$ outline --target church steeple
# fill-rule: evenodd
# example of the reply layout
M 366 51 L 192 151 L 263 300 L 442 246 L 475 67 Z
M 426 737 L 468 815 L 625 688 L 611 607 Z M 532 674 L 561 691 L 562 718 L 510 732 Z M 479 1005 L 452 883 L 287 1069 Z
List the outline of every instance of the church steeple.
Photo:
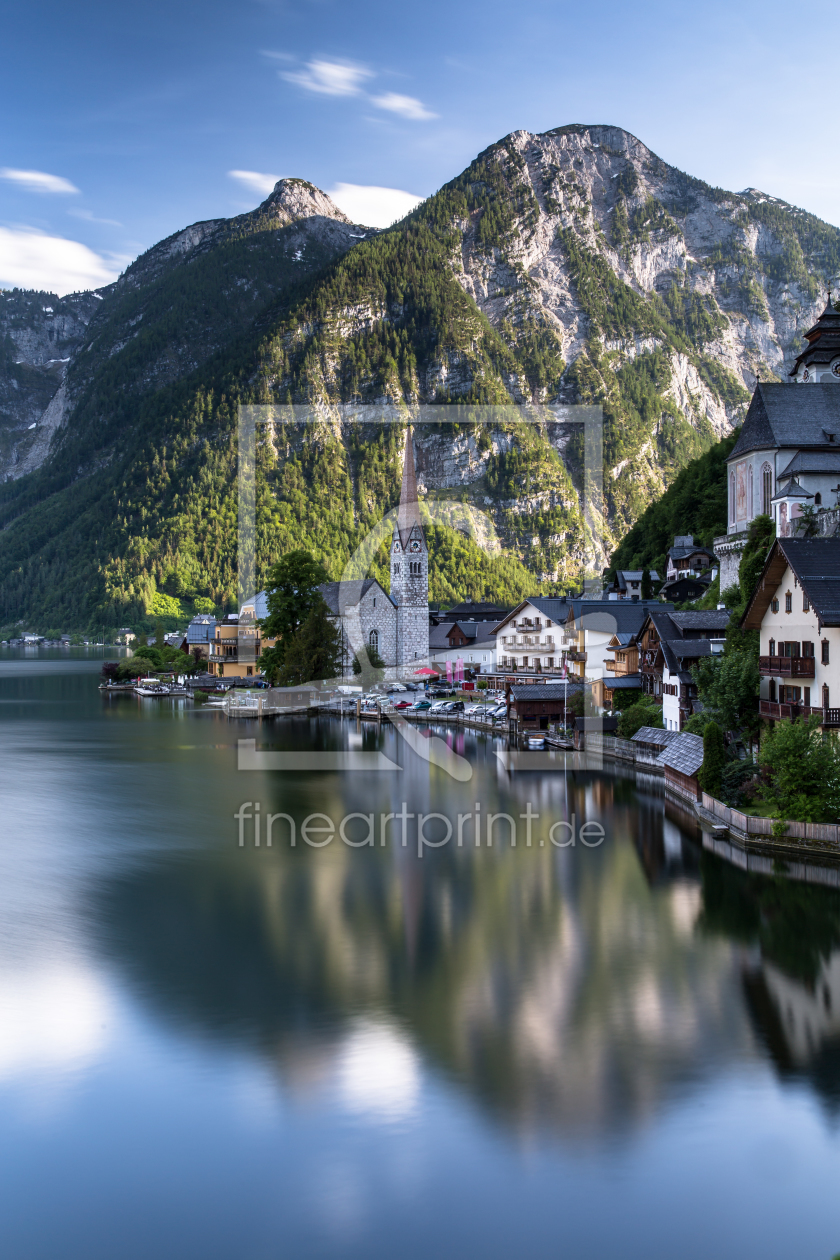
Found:
M 399 537 L 404 551 L 412 531 L 415 526 L 423 533 L 420 517 L 413 446 L 413 430 L 409 427 L 406 444 L 397 527 Z
M 391 551 L 391 598 L 397 609 L 397 665 L 399 669 L 415 670 L 428 659 L 428 549 L 420 515 L 413 445 L 413 433 L 409 427 L 406 442 L 400 498 Z
M 808 345 L 799 355 L 789 374 L 799 382 L 809 383 L 816 382 L 840 382 L 840 316 L 831 299 L 831 292 L 829 288 L 826 307 L 813 327 L 808 330 L 804 335 Z

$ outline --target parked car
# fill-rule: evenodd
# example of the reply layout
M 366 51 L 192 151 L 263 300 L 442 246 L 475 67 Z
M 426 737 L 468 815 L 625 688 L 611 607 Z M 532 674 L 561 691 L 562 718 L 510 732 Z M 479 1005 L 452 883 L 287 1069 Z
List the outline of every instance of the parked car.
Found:
M 412 703 L 406 700 L 399 700 L 392 706 L 396 710 L 404 710 L 413 708 Z
M 434 715 L 441 714 L 446 708 L 449 702 L 439 700 L 433 703 L 432 703 L 429 709 L 429 714 Z
M 465 705 L 464 701 L 457 700 L 455 701 L 449 701 L 445 707 L 445 711 L 450 713 L 463 712 L 465 711 Z
M 431 709 L 432 705 L 432 702 L 426 699 L 418 699 L 410 706 L 413 711 L 423 711 Z

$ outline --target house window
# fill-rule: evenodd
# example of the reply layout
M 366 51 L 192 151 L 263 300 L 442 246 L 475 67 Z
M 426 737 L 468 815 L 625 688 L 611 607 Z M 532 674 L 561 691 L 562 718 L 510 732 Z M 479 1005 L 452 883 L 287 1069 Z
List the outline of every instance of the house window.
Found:
M 802 600 L 803 612 L 810 612 L 810 603 L 807 595 L 803 590 L 803 598 Z
M 824 639 L 821 641 L 821 663 L 825 665 L 829 664 L 829 641 Z
M 772 509 L 771 501 L 772 497 L 772 472 L 769 464 L 765 463 L 762 469 L 762 505 L 761 509 L 763 514 L 771 515 Z
M 394 566 L 394 571 L 395 575 L 399 575 L 400 573 L 400 565 L 401 564 L 397 563 Z
M 785 613 L 792 613 L 792 592 L 786 592 L 785 597 Z
M 776 684 L 774 679 L 770 679 L 769 684 L 769 699 L 775 703 L 776 697 Z
M 779 600 L 775 598 L 771 600 L 771 609 L 773 613 L 779 613 Z
M 829 709 L 829 688 L 825 683 L 822 688 L 822 705 L 823 709 Z
M 769 642 L 769 655 L 773 657 L 776 653 L 775 651 L 776 645 L 775 641 L 772 637 Z
M 821 493 L 817 492 L 814 497 L 814 501 L 816 506 L 821 506 Z
M 802 653 L 803 657 L 814 659 L 814 645 L 812 641 L 803 641 L 802 646 Z
M 810 687 L 805 686 L 804 691 L 804 705 L 809 708 L 811 704 L 810 693 Z

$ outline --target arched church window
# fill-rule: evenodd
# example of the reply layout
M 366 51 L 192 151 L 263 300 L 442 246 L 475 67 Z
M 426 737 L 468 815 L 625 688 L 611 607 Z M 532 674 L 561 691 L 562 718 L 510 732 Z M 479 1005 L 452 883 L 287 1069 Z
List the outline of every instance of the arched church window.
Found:
M 814 498 L 815 506 L 820 506 L 822 501 L 820 492 L 816 492 Z
M 378 652 L 379 646 L 379 634 L 378 629 L 372 629 L 369 634 L 369 646 Z
M 750 520 L 755 513 L 754 498 L 753 475 L 753 469 L 751 464 L 748 470 L 748 515 Z
M 767 515 L 771 515 L 772 483 L 772 471 L 770 465 L 765 463 L 762 468 L 762 503 L 761 512 Z
M 736 519 L 735 512 L 735 474 L 731 471 L 729 481 L 729 519 L 731 524 L 734 524 Z

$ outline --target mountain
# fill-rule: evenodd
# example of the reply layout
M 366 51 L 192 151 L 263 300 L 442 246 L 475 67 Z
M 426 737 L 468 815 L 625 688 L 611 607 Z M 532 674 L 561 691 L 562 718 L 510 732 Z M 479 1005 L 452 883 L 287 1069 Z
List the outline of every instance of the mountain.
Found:
M 820 307 L 824 286 L 840 274 L 840 231 L 758 190 L 725 193 L 670 167 L 627 132 L 608 126 L 567 126 L 539 135 L 516 131 L 480 155 L 465 171 L 386 233 L 352 226 L 323 193 L 302 181 L 283 181 L 253 214 L 194 225 L 147 252 L 109 289 L 71 300 L 95 306 L 68 352 L 63 396 L 25 442 L 36 398 L 16 407 L 0 392 L 13 433 L 0 503 L 0 624 L 22 619 L 113 624 L 142 616 L 162 590 L 184 600 L 199 594 L 221 603 L 234 598 L 236 523 L 233 438 L 239 402 L 306 403 L 324 422 L 301 431 L 279 422 L 264 432 L 259 458 L 258 578 L 274 555 L 294 544 L 311 546 L 335 572 L 395 498 L 405 420 L 429 419 L 420 406 L 455 402 L 464 408 L 458 431 L 420 423 L 417 471 L 427 490 L 464 503 L 481 528 L 435 527 L 435 597 L 513 598 L 531 585 L 575 584 L 583 572 L 586 530 L 580 513 L 580 444 L 546 407 L 578 402 L 602 404 L 605 418 L 605 526 L 600 563 L 683 468 L 738 423 L 756 378 L 782 377 Z M 524 407 L 539 424 L 526 426 L 503 410 L 488 429 L 473 428 L 469 408 L 477 404 Z M 394 424 L 368 425 L 373 410 L 386 407 Z M 56 428 L 49 449 L 36 435 L 48 421 Z M 14 301 L 56 306 L 39 295 L 16 295 Z

